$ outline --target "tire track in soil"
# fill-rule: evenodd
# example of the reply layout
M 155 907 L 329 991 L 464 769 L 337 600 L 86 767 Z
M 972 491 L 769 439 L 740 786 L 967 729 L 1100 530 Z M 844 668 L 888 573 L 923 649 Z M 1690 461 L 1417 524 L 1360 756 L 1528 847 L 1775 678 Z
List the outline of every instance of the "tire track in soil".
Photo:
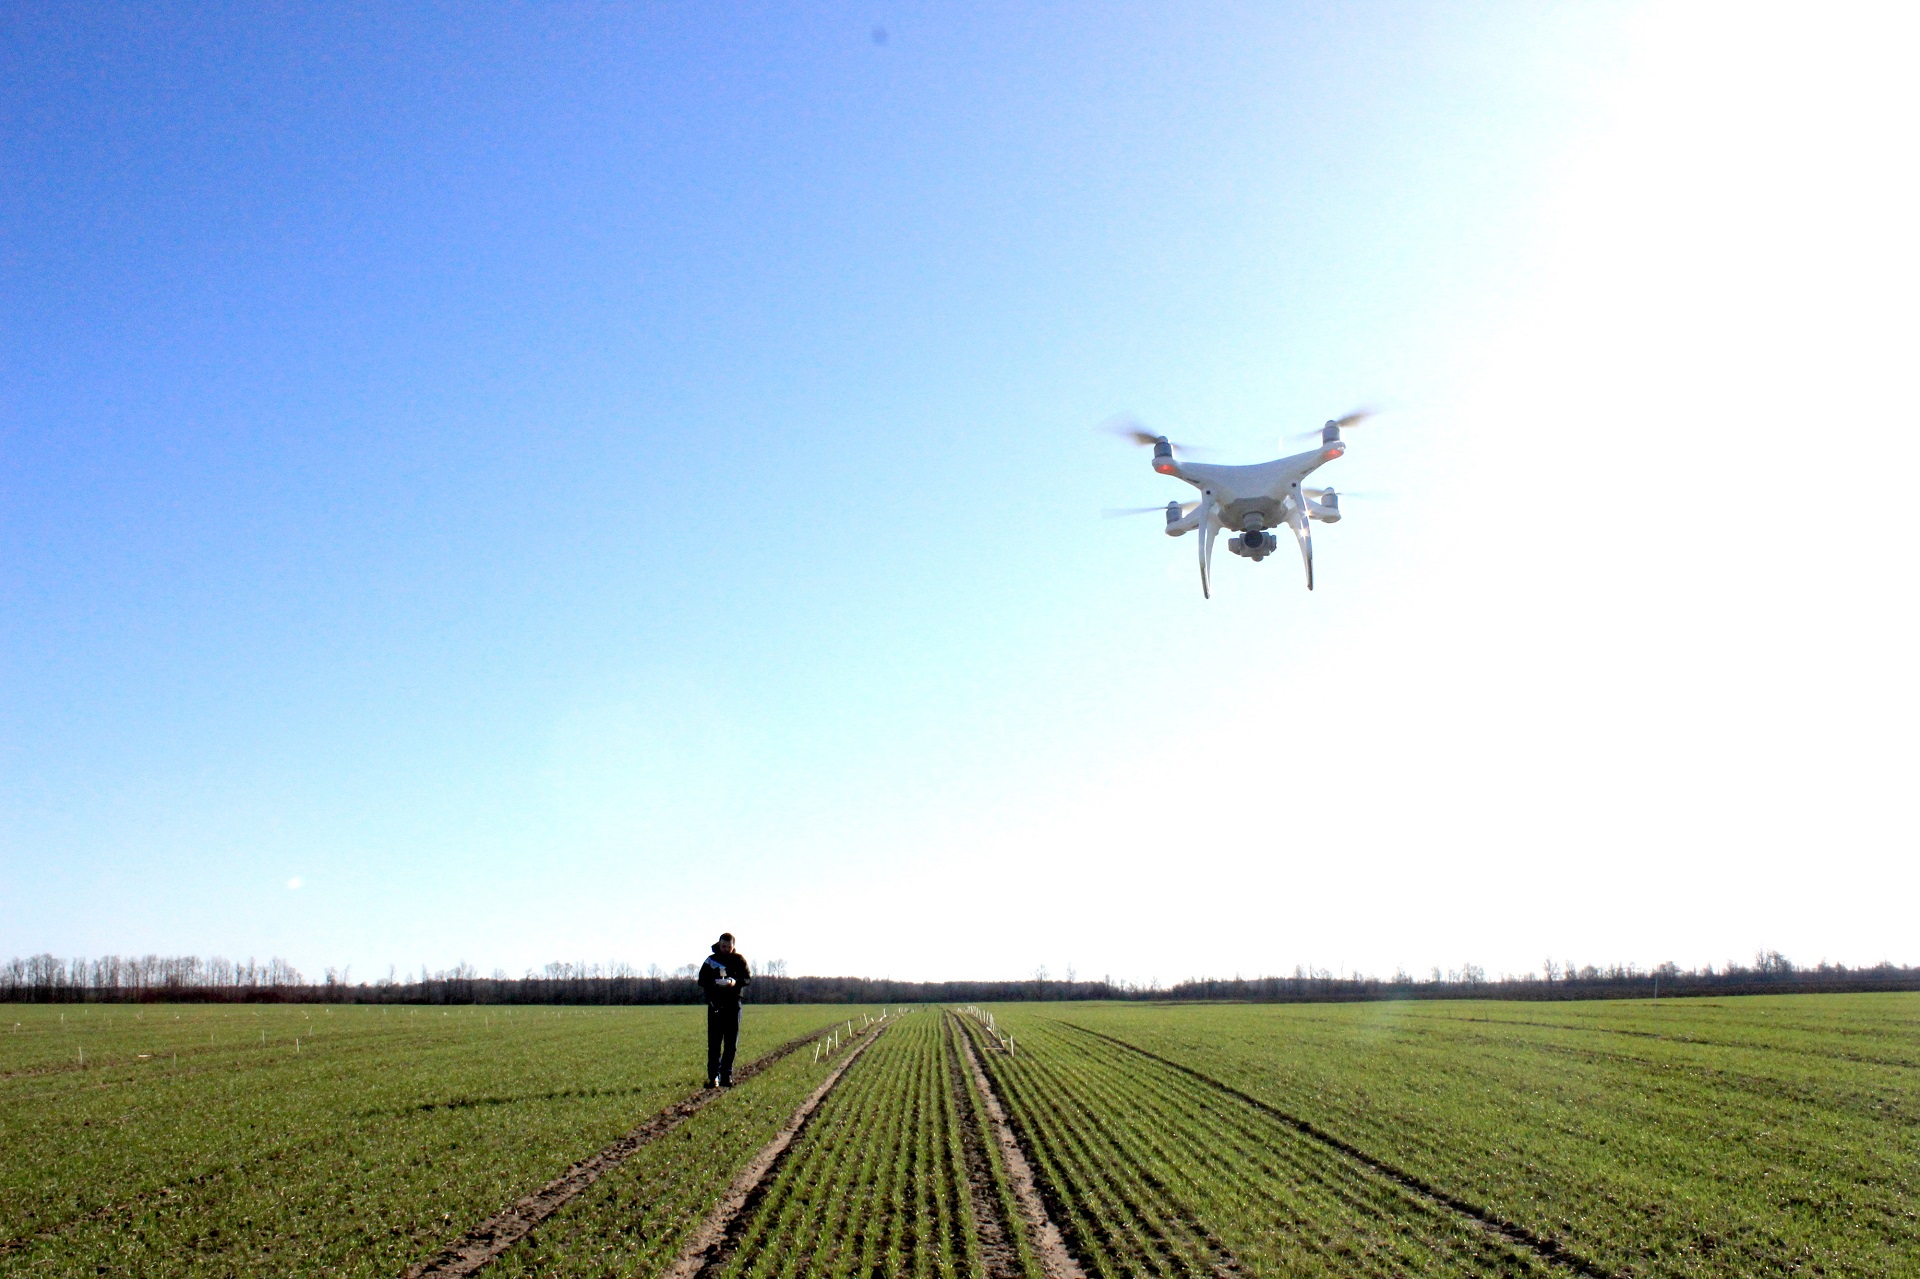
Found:
M 968 1179 L 968 1191 L 986 1279 L 1024 1279 L 1024 1271 L 992 1170 L 990 1153 L 979 1131 L 980 1104 L 976 1095 L 966 1081 L 955 1041 L 967 1033 L 948 1021 L 943 1038 L 943 1057 L 949 1084 L 960 1119 L 963 1153 Z
M 648 1119 L 594 1155 L 569 1167 L 561 1176 L 478 1225 L 430 1259 L 405 1270 L 403 1279 L 452 1279 L 471 1275 L 530 1233 L 541 1222 L 644 1147 L 673 1130 L 721 1096 L 721 1090 L 703 1088 Z M 835 1024 L 785 1042 L 735 1072 L 736 1085 L 745 1082 L 797 1050 L 831 1033 Z
M 1032 1167 L 1011 1126 L 1006 1113 L 975 1051 L 972 1034 L 963 1027 L 958 1040 L 1000 1151 L 1016 1199 L 1026 1220 L 1028 1234 L 1048 1279 L 1087 1279 L 1086 1270 L 1068 1249 L 1063 1232 L 1050 1215 Z
M 1624 1279 L 1591 1260 L 1498 1215 L 1444 1191 L 1416 1175 L 1385 1162 L 1299 1116 L 1293 1115 L 1193 1068 L 1116 1037 L 1063 1020 L 1059 1024 L 1114 1045 L 1175 1070 L 1220 1093 L 1248 1105 L 1294 1129 L 1301 1134 L 1349 1158 L 1400 1187 L 1471 1220 L 1478 1228 L 1544 1261 L 1573 1271 L 1589 1279 Z
M 849 1069 L 892 1022 L 885 1017 L 853 1047 L 823 1082 L 802 1102 L 779 1133 L 747 1163 L 703 1225 L 660 1279 L 707 1279 L 718 1274 L 741 1240 L 753 1213 L 763 1199 L 786 1155 L 817 1109 Z

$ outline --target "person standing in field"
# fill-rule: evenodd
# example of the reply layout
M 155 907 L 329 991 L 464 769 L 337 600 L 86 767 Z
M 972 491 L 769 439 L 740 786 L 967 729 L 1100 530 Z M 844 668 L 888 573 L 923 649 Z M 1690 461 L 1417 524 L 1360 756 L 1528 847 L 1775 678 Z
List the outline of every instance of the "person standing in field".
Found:
M 698 981 L 708 1004 L 708 1049 L 706 1078 L 708 1087 L 731 1087 L 741 1012 L 741 999 L 751 979 L 747 962 L 735 949 L 732 933 L 722 933 L 698 971 Z

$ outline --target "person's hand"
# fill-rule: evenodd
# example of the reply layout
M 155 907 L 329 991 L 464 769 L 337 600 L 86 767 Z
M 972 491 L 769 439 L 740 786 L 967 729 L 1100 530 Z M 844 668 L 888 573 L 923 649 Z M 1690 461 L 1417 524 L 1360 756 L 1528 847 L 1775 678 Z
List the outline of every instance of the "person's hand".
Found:
M 736 984 L 734 979 L 729 976 L 717 979 L 716 984 L 725 987 L 730 987 Z

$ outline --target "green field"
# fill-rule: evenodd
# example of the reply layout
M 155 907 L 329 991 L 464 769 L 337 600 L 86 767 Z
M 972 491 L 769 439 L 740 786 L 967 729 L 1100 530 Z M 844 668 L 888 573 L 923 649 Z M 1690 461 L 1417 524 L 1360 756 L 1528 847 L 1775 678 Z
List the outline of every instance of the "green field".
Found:
M 931 1007 L 893 1015 L 805 1006 L 750 1008 L 742 1060 L 836 1022 L 840 1040 L 794 1052 L 633 1154 L 486 1265 L 484 1275 L 656 1275 L 672 1268 L 705 1223 L 727 1218 L 701 1275 L 1041 1276 L 1043 1264 L 960 1047 L 970 1039 L 1074 1263 L 1091 1275 L 1920 1275 L 1920 994 L 1575 1003 L 1454 1002 L 1268 1006 L 1045 1003 L 996 1006 L 993 1024 Z M 10 1006 L 0 1044 L 0 1274 L 400 1274 L 697 1087 L 703 1049 L 699 1009 Z M 714 1207 L 805 1099 L 844 1061 L 845 1071 L 732 1216 Z
M 0 1055 L 0 1273 L 188 1275 L 312 1274 L 393 1275 L 695 1087 L 704 1068 L 703 1013 L 698 1008 L 546 1009 L 235 1006 L 9 1006 Z M 743 1059 L 828 1022 L 845 1009 L 787 1006 L 751 1009 L 743 1027 Z M 690 1152 L 718 1135 L 753 1090 L 743 1089 L 703 1117 Z
M 996 1020 L 1016 1041 L 1016 1056 L 991 1058 L 995 1073 L 1068 1196 L 1084 1249 L 1109 1273 L 1132 1273 L 1138 1257 L 1203 1255 L 1209 1234 L 1261 1273 L 1489 1273 L 1546 1268 L 1632 1275 L 1920 1274 L 1920 996 L 1902 994 L 1567 1004 L 1452 1002 L 1263 1007 L 1007 1006 Z M 1516 1228 L 1563 1254 L 1557 1262 L 1501 1239 L 1488 1221 Z

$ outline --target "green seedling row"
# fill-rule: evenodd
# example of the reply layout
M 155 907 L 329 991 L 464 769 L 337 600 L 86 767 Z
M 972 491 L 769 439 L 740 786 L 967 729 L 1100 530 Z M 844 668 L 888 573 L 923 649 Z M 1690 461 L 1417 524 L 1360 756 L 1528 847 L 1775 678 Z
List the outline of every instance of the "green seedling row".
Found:
M 12 1006 L 0 1037 L 0 1274 L 250 1275 L 273 1272 L 392 1277 L 697 1087 L 704 1064 L 703 1013 L 693 1008 L 586 1009 L 224 1006 Z M 749 1008 L 743 1027 L 743 1060 L 825 1024 L 847 1010 L 782 1006 Z
M 832 1067 L 829 1062 L 813 1063 L 810 1051 L 801 1051 L 740 1086 L 655 1143 L 645 1146 L 484 1270 L 484 1279 L 581 1279 L 656 1275 L 670 1266 L 738 1172 L 773 1137 Z
M 898 1016 L 821 1105 L 745 1222 L 726 1274 L 746 1279 L 880 1275 L 940 1279 L 981 1273 L 962 1147 L 961 1114 L 950 1085 L 944 1019 L 928 1008 Z
M 1098 1117 L 1116 1150 L 1147 1081 L 1156 1079 L 1169 1108 L 1129 1150 L 1197 1115 L 1222 1135 L 1260 1125 L 1259 1109 L 1231 1096 L 1240 1092 L 1495 1220 L 1509 1223 L 1605 1273 L 1638 1276 L 1792 1275 L 1920 1275 L 1920 996 L 1891 994 L 1565 1004 L 1438 1003 L 1290 1006 L 1029 1005 L 997 1008 L 1000 1029 L 1015 1035 L 1022 1055 L 994 1065 L 1097 1242 L 1115 1220 L 1153 1220 L 1166 1239 L 1131 1240 L 1119 1253 L 1142 1258 L 1193 1246 L 1150 1214 L 1153 1196 L 1132 1181 L 1152 1172 L 1223 1242 L 1244 1239 L 1248 1210 L 1208 1205 L 1172 1171 L 1187 1155 L 1094 1176 L 1109 1158 L 1086 1135 Z M 1086 1032 L 1134 1044 L 1227 1086 L 1211 1087 Z M 1299 1192 L 1305 1170 L 1261 1170 L 1276 1203 Z M 1414 1194 L 1404 1231 L 1427 1244 L 1438 1236 Z M 1272 1119 L 1272 1152 L 1294 1143 L 1287 1124 Z M 1261 1250 L 1235 1241 L 1231 1246 L 1265 1272 Z M 1318 1166 L 1334 1168 L 1342 1157 L 1328 1148 Z
M 858 1039 L 852 1032 L 878 1010 L 855 1010 L 833 1028 L 840 1033 L 820 1045 L 821 1052 L 803 1049 L 729 1093 L 659 1141 L 644 1147 L 495 1261 L 484 1273 L 504 1279 L 569 1279 L 656 1274 L 669 1267 L 742 1168 L 781 1131 L 797 1108 L 830 1074 Z M 849 1010 L 815 1009 L 830 1014 Z
M 1601 1275 L 1719 1279 L 1751 1275 L 1920 1276 L 1920 994 L 1888 994 L 1549 1004 L 1482 1002 L 1275 1006 L 1032 1003 L 991 1009 L 1014 1054 L 976 1021 L 928 1009 L 898 1016 L 845 1073 L 739 1216 L 722 1255 L 729 1276 L 1041 1274 L 972 1083 L 956 1071 L 958 1035 L 969 1035 L 1026 1148 L 1050 1213 L 1089 1275 Z M 705 1049 L 700 1009 L 13 1006 L 0 1015 L 0 1275 L 398 1275 L 698 1086 Z M 504 1276 L 652 1276 L 673 1264 L 732 1182 L 859 1039 L 820 1060 L 805 1048 L 714 1101 L 567 1203 L 483 1273 Z M 799 1006 L 747 1010 L 743 1059 L 822 1026 L 865 1012 Z
M 1012 1056 L 984 1036 L 988 1068 L 1065 1217 L 1076 1249 L 1093 1273 L 1112 1276 L 1211 1273 L 1238 1268 L 1252 1274 L 1327 1275 L 1527 1275 L 1551 1273 L 1528 1253 L 1505 1243 L 1478 1223 L 1458 1216 L 1244 1104 L 1233 1102 L 1176 1070 L 1034 1016 L 1000 1017 L 1017 1043 Z

